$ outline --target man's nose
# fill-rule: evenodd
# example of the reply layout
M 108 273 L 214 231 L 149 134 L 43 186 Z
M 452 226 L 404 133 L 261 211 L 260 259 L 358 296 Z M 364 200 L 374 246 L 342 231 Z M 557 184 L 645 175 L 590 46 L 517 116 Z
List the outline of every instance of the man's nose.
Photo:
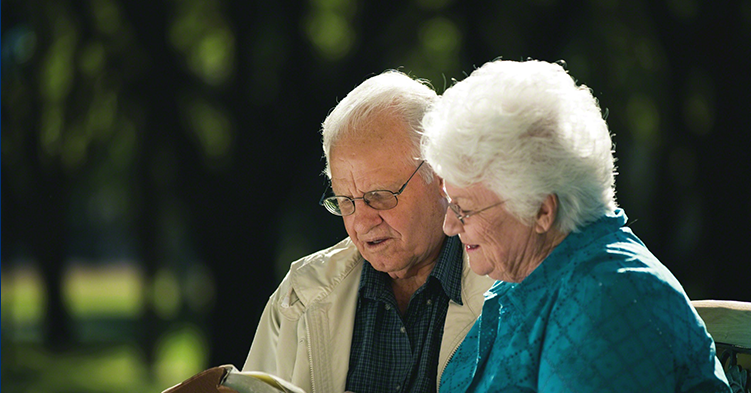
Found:
M 380 215 L 380 211 L 373 208 L 362 200 L 355 201 L 356 207 L 355 211 L 352 215 L 354 229 L 359 233 L 365 233 L 374 227 L 380 224 L 383 220 Z

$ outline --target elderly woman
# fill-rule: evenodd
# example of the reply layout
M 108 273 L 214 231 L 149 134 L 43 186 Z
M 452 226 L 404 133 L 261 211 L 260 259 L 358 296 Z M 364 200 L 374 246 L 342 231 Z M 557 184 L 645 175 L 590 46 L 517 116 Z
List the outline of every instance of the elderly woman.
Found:
M 597 103 L 588 88 L 578 85 L 560 65 L 537 61 L 493 61 L 474 71 L 469 77 L 449 88 L 424 119 L 423 155 L 443 181 L 450 202 L 443 229 L 450 236 L 458 234 L 468 254 L 472 271 L 498 280 L 486 295 L 482 314 L 445 369 L 440 386 L 440 392 L 518 392 L 730 392 L 722 368 L 715 356 L 714 344 L 678 281 L 628 228 L 626 213 L 616 205 L 614 186 L 615 167 L 610 135 Z

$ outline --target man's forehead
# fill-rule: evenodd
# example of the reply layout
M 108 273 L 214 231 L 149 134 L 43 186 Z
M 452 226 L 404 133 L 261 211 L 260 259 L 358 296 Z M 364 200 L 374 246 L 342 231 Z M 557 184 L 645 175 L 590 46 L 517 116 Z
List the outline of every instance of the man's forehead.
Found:
M 375 143 L 379 144 L 394 140 L 398 140 L 400 144 L 408 141 L 411 128 L 408 122 L 400 113 L 384 108 L 375 109 L 362 117 L 351 119 L 347 125 L 343 127 L 336 139 L 332 141 L 332 148 L 342 144 L 358 145 L 360 144 L 371 145 Z
M 349 165 L 336 166 L 332 167 L 332 184 L 352 182 L 358 183 L 358 185 L 365 184 L 380 183 L 398 181 L 405 169 L 404 160 L 385 162 L 370 162 L 367 160 L 353 160 Z
M 332 189 L 339 194 L 354 194 L 377 190 L 387 190 L 394 191 L 405 182 L 415 167 L 408 164 L 409 160 L 404 157 L 388 157 L 384 159 L 350 159 L 342 158 L 338 161 L 338 165 L 332 163 L 331 171 L 332 175 L 331 182 Z
M 409 166 L 409 162 L 414 161 L 415 166 L 420 163 L 413 158 L 414 154 L 410 141 L 396 138 L 380 140 L 377 144 L 351 137 L 341 141 L 332 148 L 330 159 L 330 167 L 333 177 L 341 176 L 338 172 L 353 172 L 357 173 L 379 171 L 388 171 L 397 173 Z

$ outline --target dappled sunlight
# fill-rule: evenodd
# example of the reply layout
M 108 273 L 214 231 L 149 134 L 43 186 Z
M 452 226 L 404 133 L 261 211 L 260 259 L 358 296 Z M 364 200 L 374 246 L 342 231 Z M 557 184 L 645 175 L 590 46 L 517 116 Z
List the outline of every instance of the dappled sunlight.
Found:
M 158 392 L 164 389 L 165 385 L 153 377 L 145 358 L 137 346 L 125 344 L 84 348 L 63 352 L 52 352 L 39 345 L 18 344 L 3 345 L 3 363 L 9 362 L 7 375 L 4 372 L 3 391 L 30 392 L 53 392 L 66 391 L 83 393 L 90 392 L 108 392 L 112 393 L 127 392 Z
M 658 108 L 654 99 L 646 94 L 637 93 L 631 96 L 627 103 L 626 109 L 632 133 L 640 145 L 655 146 L 661 142 L 660 114 Z
M 222 109 L 204 99 L 196 97 L 184 98 L 184 115 L 196 141 L 197 145 L 201 147 L 201 151 L 207 165 L 213 166 L 226 161 L 233 156 L 233 151 L 234 127 L 229 117 Z
M 151 297 L 155 310 L 158 316 L 163 319 L 172 319 L 177 315 L 180 305 L 180 289 L 178 280 L 174 273 L 168 269 L 159 269 L 156 274 L 153 281 Z
M 101 266 L 87 266 L 79 263 L 73 265 L 68 269 L 63 281 L 63 289 L 66 306 L 73 317 L 81 319 L 104 317 L 113 317 L 129 319 L 136 318 L 141 314 L 144 306 L 143 295 L 143 280 L 141 271 L 133 264 L 120 263 Z
M 199 328 L 189 324 L 179 324 L 160 337 L 156 350 L 156 360 L 154 368 L 156 379 L 160 386 L 168 387 L 178 383 L 190 376 L 199 372 L 207 367 L 206 360 L 208 356 L 208 344 L 205 336 Z
M 456 24 L 451 19 L 444 17 L 435 17 L 425 21 L 420 25 L 418 34 L 420 46 L 420 55 L 427 61 L 432 72 L 425 70 L 424 77 L 437 81 L 435 75 L 439 73 L 451 72 L 459 69 L 459 65 L 457 61 L 457 56 L 461 49 L 464 37 Z
M 2 330 L 5 337 L 22 340 L 37 340 L 41 338 L 42 321 L 46 305 L 46 290 L 39 272 L 32 264 L 26 261 L 22 263 L 16 268 L 12 269 L 4 268 L 0 287 L 2 291 Z
M 217 0 L 205 1 L 188 0 L 176 3 L 176 11 L 170 21 L 168 35 L 171 44 L 183 57 L 189 70 L 210 86 L 220 86 L 228 82 L 235 72 L 235 61 L 236 51 L 235 36 L 224 15 L 222 2 Z
M 304 30 L 317 51 L 325 60 L 331 61 L 340 60 L 349 53 L 358 35 L 352 25 L 358 3 L 352 0 L 310 0 L 310 12 L 306 17 L 304 24 Z
M 50 350 L 43 347 L 41 332 L 44 328 L 45 291 L 41 277 L 33 263 L 17 263 L 11 268 L 4 268 L 2 276 L 2 306 L 3 364 L 8 373 L 3 382 L 3 391 L 53 392 L 64 386 L 66 391 L 85 392 L 109 392 L 160 391 L 208 367 L 208 341 L 201 327 L 172 319 L 175 315 L 162 315 L 172 321 L 159 336 L 155 349 L 153 364 L 149 364 L 147 355 L 137 343 L 137 334 L 131 329 L 112 329 L 115 325 L 139 321 L 145 304 L 143 275 L 135 265 L 123 263 L 98 266 L 89 266 L 80 263 L 72 264 L 65 274 L 64 289 L 66 303 L 79 333 L 77 346 L 61 350 Z M 178 287 L 170 293 L 158 289 L 159 294 L 180 298 L 180 282 L 173 276 L 171 285 Z
M 698 68 L 694 68 L 690 70 L 689 77 L 685 82 L 685 88 L 686 92 L 683 103 L 683 111 L 684 121 L 688 130 L 699 136 L 706 136 L 714 129 L 716 120 L 716 107 L 715 103 L 717 99 L 715 82 L 705 72 Z

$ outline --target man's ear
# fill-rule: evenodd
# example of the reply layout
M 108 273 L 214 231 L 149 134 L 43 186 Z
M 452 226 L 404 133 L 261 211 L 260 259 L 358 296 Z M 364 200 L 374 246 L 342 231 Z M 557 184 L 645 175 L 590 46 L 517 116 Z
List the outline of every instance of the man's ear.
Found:
M 539 235 L 548 231 L 553 227 L 556 220 L 558 209 L 558 197 L 554 194 L 550 194 L 543 201 L 537 214 L 535 225 L 535 230 Z
M 445 198 L 447 195 L 445 191 L 445 186 L 443 178 L 434 173 L 433 174 L 433 181 L 437 182 L 437 184 L 440 190 L 441 196 Z

